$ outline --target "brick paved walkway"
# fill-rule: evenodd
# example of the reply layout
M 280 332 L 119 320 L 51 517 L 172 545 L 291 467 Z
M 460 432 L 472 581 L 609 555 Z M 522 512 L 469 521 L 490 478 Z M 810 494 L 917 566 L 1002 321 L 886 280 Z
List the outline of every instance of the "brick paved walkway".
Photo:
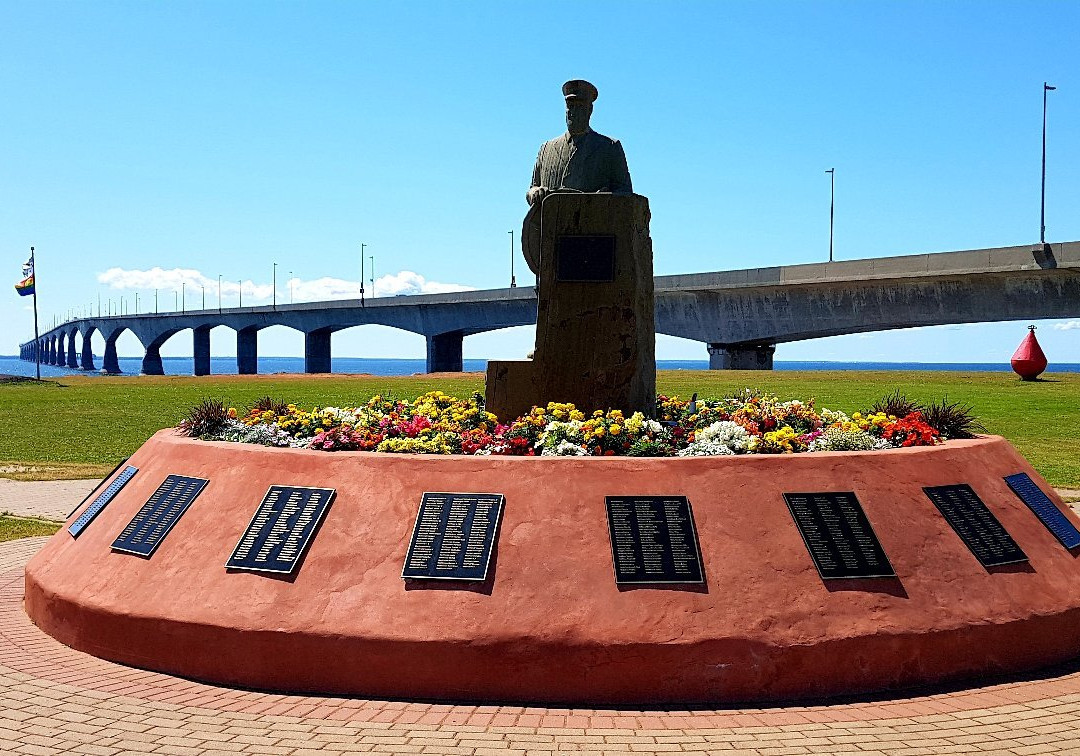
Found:
M 41 517 L 56 520 L 65 520 L 68 514 L 100 481 L 94 480 L 67 480 L 24 482 L 0 477 L 0 512 L 9 512 L 18 516 Z
M 461 705 L 277 695 L 227 689 L 109 663 L 67 648 L 40 632 L 22 612 L 22 567 L 46 539 L 34 538 L 0 544 L 0 753 L 25 754 L 269 754 L 418 753 L 447 754 L 555 754 L 558 750 L 617 754 L 673 752 L 729 754 L 897 754 L 995 753 L 999 754 L 1080 753 L 1080 666 L 1028 679 L 967 690 L 842 704 L 690 711 L 640 711 Z

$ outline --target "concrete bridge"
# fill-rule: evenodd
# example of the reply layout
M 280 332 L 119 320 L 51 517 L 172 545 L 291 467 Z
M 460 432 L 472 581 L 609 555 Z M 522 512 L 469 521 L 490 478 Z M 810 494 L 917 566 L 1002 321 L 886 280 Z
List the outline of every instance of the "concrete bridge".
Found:
M 711 368 L 770 369 L 777 343 L 854 333 L 929 325 L 1080 317 L 1080 241 L 1036 247 L 1023 246 L 656 277 L 656 332 L 701 341 L 707 346 Z M 463 338 L 481 332 L 535 323 L 536 299 L 531 287 L 455 293 L 298 304 L 85 318 L 69 321 L 20 346 L 22 358 L 33 361 L 39 351 L 43 363 L 85 370 L 96 370 L 90 339 L 96 330 L 105 340 L 102 372 L 120 373 L 115 344 L 123 331 L 131 331 L 144 347 L 143 374 L 162 374 L 161 345 L 184 329 L 192 332 L 195 376 L 210 374 L 210 329 L 223 324 L 236 332 L 238 373 L 257 373 L 258 330 L 281 324 L 305 333 L 305 372 L 326 373 L 331 371 L 331 334 L 341 329 L 374 323 L 424 335 L 427 341 L 427 371 L 461 371 Z

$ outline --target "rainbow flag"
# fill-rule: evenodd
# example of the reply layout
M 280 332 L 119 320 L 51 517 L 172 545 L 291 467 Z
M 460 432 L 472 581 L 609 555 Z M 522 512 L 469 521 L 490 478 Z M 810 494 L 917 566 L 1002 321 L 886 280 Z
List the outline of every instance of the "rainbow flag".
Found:
M 15 284 L 15 288 L 20 296 L 26 296 L 34 294 L 35 288 L 35 282 L 34 275 L 32 274 Z

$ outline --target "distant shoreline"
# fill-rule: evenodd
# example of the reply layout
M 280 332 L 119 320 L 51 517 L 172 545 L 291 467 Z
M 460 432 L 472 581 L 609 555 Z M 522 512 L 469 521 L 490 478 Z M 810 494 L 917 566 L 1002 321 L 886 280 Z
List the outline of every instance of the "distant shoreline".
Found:
M 1012 372 L 1008 361 L 989 363 L 838 361 L 823 360 L 819 361 L 775 361 L 775 371 L 879 371 L 1008 373 Z M 408 376 L 426 373 L 425 359 L 363 358 L 342 357 L 332 359 L 332 375 Z M 304 358 L 259 356 L 259 375 L 304 375 Z M 34 363 L 21 360 L 15 356 L 0 356 L 0 373 L 15 376 L 32 376 L 36 373 Z M 656 361 L 658 371 L 677 371 L 708 370 L 708 360 L 660 360 Z M 189 357 L 162 357 L 166 376 L 191 376 L 193 372 L 193 359 Z M 237 375 L 236 357 L 213 357 L 211 361 L 211 375 Z M 98 371 L 86 372 L 42 364 L 42 377 L 60 377 L 74 375 L 100 375 Z M 119 357 L 121 375 L 140 375 L 141 357 Z M 1046 373 L 1080 373 L 1080 363 L 1052 363 Z M 464 359 L 463 366 L 465 373 L 481 373 L 485 371 L 487 359 Z M 95 366 L 100 369 L 103 360 L 95 355 Z

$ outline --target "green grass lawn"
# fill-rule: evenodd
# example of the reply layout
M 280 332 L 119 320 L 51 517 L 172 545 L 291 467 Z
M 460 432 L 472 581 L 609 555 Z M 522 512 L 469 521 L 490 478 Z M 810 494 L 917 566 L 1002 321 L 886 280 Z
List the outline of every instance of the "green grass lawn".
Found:
M 61 523 L 41 519 L 17 517 L 4 514 L 0 514 L 0 542 L 10 541 L 21 538 L 52 535 L 59 530 Z
M 473 374 L 403 377 L 343 376 L 288 376 L 126 377 L 74 376 L 40 382 L 0 384 L 0 475 L 28 478 L 102 476 L 156 431 L 176 424 L 192 405 L 206 397 L 222 398 L 237 408 L 267 394 L 305 407 L 356 404 L 379 392 L 410 398 L 435 388 L 460 397 L 483 388 L 483 375 Z M 658 392 L 688 397 L 695 391 L 705 398 L 748 387 L 762 388 L 786 398 L 816 399 L 817 405 L 851 412 L 867 408 L 874 400 L 896 389 L 922 401 L 947 397 L 970 404 L 990 432 L 1007 437 L 1052 485 L 1080 489 L 1080 374 L 1048 374 L 1039 382 L 1022 382 L 1010 373 L 874 371 L 664 371 L 658 374 Z

